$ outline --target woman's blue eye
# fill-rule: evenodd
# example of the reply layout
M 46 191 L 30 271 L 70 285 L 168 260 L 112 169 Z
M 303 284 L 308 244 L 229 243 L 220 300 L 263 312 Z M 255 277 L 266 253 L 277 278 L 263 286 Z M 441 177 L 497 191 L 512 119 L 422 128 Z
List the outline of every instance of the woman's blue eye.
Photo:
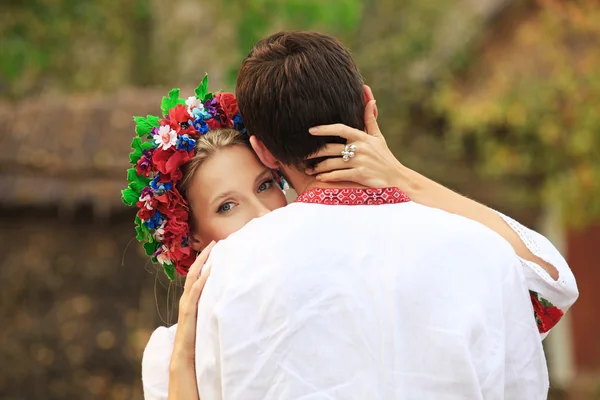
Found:
M 224 203 L 219 207 L 218 212 L 221 213 L 227 212 L 231 210 L 233 207 L 233 203 L 231 202 L 226 202 L 228 203 Z
M 274 181 L 271 179 L 260 184 L 258 188 L 258 192 L 261 192 L 269 189 L 273 187 Z

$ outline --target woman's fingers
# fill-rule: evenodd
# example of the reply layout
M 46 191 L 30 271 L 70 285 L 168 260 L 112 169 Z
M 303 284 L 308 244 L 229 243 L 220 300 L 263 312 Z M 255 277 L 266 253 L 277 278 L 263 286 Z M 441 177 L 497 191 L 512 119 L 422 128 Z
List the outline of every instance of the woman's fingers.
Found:
M 316 176 L 316 180 L 323 182 L 343 182 L 352 181 L 356 176 L 356 172 L 352 169 L 347 169 L 345 170 L 337 170 L 320 174 Z
M 315 127 L 309 129 L 309 133 L 315 136 L 337 136 L 345 139 L 349 142 L 355 142 L 361 140 L 366 133 L 342 124 L 332 124 L 330 125 L 323 125 Z
M 180 324 L 188 322 L 187 318 L 192 316 L 195 322 L 195 315 L 197 310 L 198 302 L 200 299 L 203 289 L 210 274 L 211 269 L 211 265 L 207 265 L 203 268 L 199 277 L 187 288 L 185 293 L 182 296 L 180 300 L 180 311 L 185 318 L 180 318 L 179 322 Z
M 377 116 L 376 101 L 371 99 L 365 108 L 365 112 L 364 117 L 365 129 L 368 134 L 375 137 L 381 137 L 383 136 L 378 126 L 377 121 Z
M 308 157 L 307 159 L 312 159 L 325 157 L 329 157 L 340 156 L 345 149 L 346 145 L 342 144 L 334 143 L 329 143 L 331 144 L 326 144 L 323 148 Z
M 309 175 L 314 175 L 326 172 L 337 170 L 344 170 L 352 168 L 352 158 L 348 161 L 344 161 L 340 156 L 335 158 L 330 158 L 322 161 L 315 165 L 313 169 L 307 169 L 306 172 Z

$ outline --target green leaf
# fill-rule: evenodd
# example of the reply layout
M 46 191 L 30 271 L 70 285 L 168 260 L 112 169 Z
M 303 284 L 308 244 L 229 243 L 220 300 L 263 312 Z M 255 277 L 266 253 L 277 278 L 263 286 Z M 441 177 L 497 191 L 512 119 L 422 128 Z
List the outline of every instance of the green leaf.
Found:
M 145 233 L 139 225 L 136 225 L 135 229 L 136 231 L 136 239 L 141 242 L 144 241 L 145 241 L 146 237 Z
M 201 101 L 206 101 L 205 97 L 207 96 L 208 92 L 208 76 L 206 73 L 200 85 L 195 89 L 195 93 L 197 98 L 203 100 Z
M 174 280 L 175 270 L 174 265 L 170 264 L 162 264 L 165 274 L 167 275 L 170 281 L 172 281 Z
M 134 137 L 130 147 L 134 150 L 130 155 L 130 164 L 135 165 L 141 157 L 143 153 L 143 151 L 152 149 L 155 143 L 151 142 L 142 141 L 139 137 Z
M 127 179 L 129 182 L 133 182 L 138 180 L 138 176 L 135 168 L 131 168 L 127 170 Z
M 185 100 L 179 98 L 180 90 L 179 88 L 174 88 L 169 92 L 168 96 L 163 97 L 161 104 L 161 108 L 163 115 L 167 115 L 171 109 L 179 104 L 183 105 L 185 104 Z
M 130 183 L 128 187 L 130 189 L 134 192 L 137 193 L 138 199 L 143 189 L 148 186 L 150 180 L 145 180 L 148 179 L 144 177 L 140 177 L 138 180 L 131 182 Z
M 130 164 L 135 165 L 142 155 L 142 142 L 140 138 L 135 136 L 131 144 L 131 149 L 132 147 L 133 151 L 131 154 L 130 152 Z
M 136 239 L 141 242 L 144 241 L 153 241 L 153 239 L 148 228 L 147 227 L 144 223 L 140 221 L 140 223 L 136 225 L 135 229 L 137 234 Z M 140 219 L 138 218 L 136 214 L 136 218 Z
M 148 242 L 143 244 L 143 247 L 145 251 L 148 256 L 152 256 L 156 251 L 159 248 L 160 244 L 159 242 Z
M 158 128 L 160 125 L 159 123 L 160 119 L 158 116 L 147 115 L 146 117 L 135 116 L 134 119 L 136 126 L 135 130 L 137 134 L 141 137 L 146 136 L 151 138 L 151 131 L 154 127 Z
M 122 191 L 122 199 L 123 203 L 129 206 L 135 206 L 135 205 L 139 198 L 139 192 L 137 192 L 131 189 L 132 188 L 128 188 Z
M 149 150 L 153 148 L 154 148 L 155 145 L 154 142 L 142 142 L 141 146 L 141 150 L 143 151 L 145 150 Z

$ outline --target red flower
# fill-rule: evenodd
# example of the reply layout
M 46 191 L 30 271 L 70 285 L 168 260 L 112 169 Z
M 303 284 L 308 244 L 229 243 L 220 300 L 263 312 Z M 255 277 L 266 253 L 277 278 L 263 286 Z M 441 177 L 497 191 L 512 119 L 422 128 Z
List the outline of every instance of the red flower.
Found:
M 213 117 L 205 121 L 207 124 L 210 130 L 214 130 L 219 129 L 222 127 L 218 120 L 217 119 Z
M 179 104 L 173 108 L 169 111 L 169 121 L 178 125 L 183 122 L 186 123 L 193 118 L 189 115 L 189 114 L 185 106 Z
M 188 208 L 187 204 L 178 191 L 175 189 L 156 197 L 157 201 L 157 209 L 166 216 L 169 221 L 164 231 L 173 235 L 178 234 L 187 235 Z M 186 225 L 185 228 L 180 224 L 178 222 Z
M 151 218 L 154 214 L 155 212 L 154 208 L 152 211 L 144 206 L 145 203 L 141 202 L 137 202 L 136 206 L 137 205 L 139 209 L 138 214 L 137 214 L 139 218 L 143 220 L 147 220 Z
M 239 110 L 235 96 L 231 93 L 227 92 L 221 92 L 216 94 L 215 98 L 216 97 L 221 109 L 222 109 L 229 120 L 233 120 L 235 116 L 239 113 Z
M 154 152 L 152 160 L 156 168 L 161 174 L 160 182 L 173 182 L 174 185 L 181 179 L 182 175 L 180 168 L 182 165 L 189 161 L 193 152 L 189 152 L 185 150 L 177 150 L 173 148 L 170 148 L 166 150 L 158 150 Z
M 549 331 L 557 324 L 564 314 L 563 311 L 546 300 L 540 301 L 537 293 L 530 291 L 530 296 L 534 310 L 534 313 L 538 327 L 539 333 L 545 333 Z M 542 304 L 546 302 L 546 305 Z
M 227 116 L 223 110 L 219 109 L 218 112 L 218 116 L 220 120 L 221 127 L 226 128 L 233 128 L 234 125 L 232 119 L 231 119 Z
M 153 150 L 145 150 L 140 158 L 136 164 L 136 173 L 143 176 L 148 177 L 152 171 L 152 153 L 155 151 Z
M 190 160 L 190 155 L 188 151 L 184 150 L 178 150 L 168 160 L 165 165 L 165 173 L 169 174 L 173 172 L 179 168 Z
M 174 257 L 177 261 L 175 263 L 175 268 L 178 274 L 183 275 L 181 276 L 186 276 L 192 263 L 194 262 L 195 258 L 193 250 L 189 246 L 183 247 L 179 246 L 173 250 Z
M 152 161 L 158 171 L 162 174 L 166 174 L 166 164 L 170 157 L 175 153 L 176 149 L 172 147 L 166 150 L 158 149 L 153 153 L 152 157 Z

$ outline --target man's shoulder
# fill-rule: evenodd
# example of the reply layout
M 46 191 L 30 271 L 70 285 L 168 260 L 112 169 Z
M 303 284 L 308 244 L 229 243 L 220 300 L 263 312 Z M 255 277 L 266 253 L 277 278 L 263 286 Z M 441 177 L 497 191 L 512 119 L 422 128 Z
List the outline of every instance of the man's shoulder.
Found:
M 500 235 L 479 223 L 461 216 L 411 202 L 406 203 L 375 206 L 329 206 L 299 203 L 294 203 L 251 221 L 244 227 L 220 243 L 221 252 L 232 253 L 243 249 L 252 253 L 259 252 L 276 247 L 297 247 L 300 240 L 303 247 L 308 249 L 312 244 L 319 245 L 319 240 L 330 240 L 335 237 L 351 242 L 375 236 L 380 239 L 394 244 L 400 240 L 421 243 L 425 246 L 456 246 L 469 248 L 473 246 L 489 247 L 512 254 L 512 248 Z

